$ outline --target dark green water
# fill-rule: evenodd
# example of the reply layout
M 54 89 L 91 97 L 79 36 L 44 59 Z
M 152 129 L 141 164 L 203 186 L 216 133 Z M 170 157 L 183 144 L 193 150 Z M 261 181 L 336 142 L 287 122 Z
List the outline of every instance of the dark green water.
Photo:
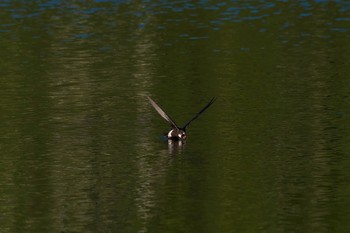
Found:
M 197 1 L 54 1 L 0 1 L 0 232 L 268 232 L 350 232 L 350 4 L 346 1 Z M 161 140 L 161 134 L 169 130 L 167 123 L 154 111 L 145 96 L 151 96 L 180 124 L 185 123 L 215 95 L 218 99 L 188 130 L 188 141 L 183 145 L 171 145 Z

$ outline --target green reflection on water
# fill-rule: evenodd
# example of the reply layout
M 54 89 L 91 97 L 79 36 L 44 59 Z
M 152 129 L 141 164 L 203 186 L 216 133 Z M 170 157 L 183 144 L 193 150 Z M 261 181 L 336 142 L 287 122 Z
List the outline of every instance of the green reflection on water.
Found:
M 204 3 L 196 4 L 115 3 L 107 2 L 53 6 L 35 3 L 5 3 L 1 12 L 0 62 L 1 125 L 0 148 L 2 156 L 1 164 L 0 219 L 3 232 L 87 232 L 348 232 L 349 174 L 349 139 L 348 102 L 349 40 L 343 19 L 347 14 L 342 2 L 323 4 L 314 3 L 309 6 L 294 3 L 286 4 Z M 157 115 L 147 101 L 146 96 L 155 97 L 178 122 L 186 122 L 211 96 L 219 96 L 218 101 L 188 129 L 189 137 L 186 145 L 176 147 L 160 140 L 160 135 L 168 130 L 167 124 Z

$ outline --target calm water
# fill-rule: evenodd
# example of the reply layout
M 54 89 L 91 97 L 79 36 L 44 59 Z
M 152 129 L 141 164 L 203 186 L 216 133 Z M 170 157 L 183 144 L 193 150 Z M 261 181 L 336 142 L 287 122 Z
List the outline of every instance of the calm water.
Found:
M 59 1 L 9 1 L 0 1 L 0 129 L 0 232 L 269 232 L 350 232 L 350 5 L 348 1 L 197 1 Z M 188 129 L 188 140 L 184 145 L 169 144 L 161 140 L 161 135 L 169 129 L 167 124 L 154 110 L 145 96 L 152 96 L 180 124 L 186 123 L 213 95 L 218 97 L 217 102 Z

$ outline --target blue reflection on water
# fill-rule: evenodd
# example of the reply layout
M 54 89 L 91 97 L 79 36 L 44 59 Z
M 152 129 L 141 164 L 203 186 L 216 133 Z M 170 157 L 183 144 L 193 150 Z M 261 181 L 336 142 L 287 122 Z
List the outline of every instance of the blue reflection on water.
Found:
M 339 21 L 350 21 L 350 18 L 337 18 L 334 20 Z
M 300 15 L 301 17 L 305 17 L 312 16 L 312 14 L 310 13 L 301 13 Z
M 78 39 L 86 39 L 90 37 L 92 35 L 88 33 L 82 33 L 80 34 L 75 34 L 74 37 Z
M 307 1 L 261 1 L 257 2 L 241 1 L 223 2 L 215 3 L 205 0 L 201 0 L 195 4 L 187 0 L 181 1 L 176 1 L 164 0 L 156 2 L 150 1 L 144 1 L 137 3 L 127 0 L 96 0 L 85 4 L 84 1 L 68 4 L 64 1 L 58 0 L 50 0 L 43 3 L 39 1 L 31 1 L 18 3 L 15 7 L 13 1 L 2 1 L 0 4 L 0 9 L 9 15 L 9 19 L 0 25 L 0 33 L 7 33 L 19 26 L 24 25 L 18 20 L 22 19 L 33 18 L 47 17 L 47 15 L 61 17 L 61 15 L 74 13 L 77 18 L 81 18 L 88 21 L 90 17 L 106 15 L 116 16 L 113 20 L 123 20 L 135 29 L 148 29 L 163 30 L 171 28 L 174 26 L 179 27 L 186 24 L 192 27 L 186 30 L 201 29 L 211 29 L 203 33 L 208 33 L 211 31 L 218 32 L 237 23 L 252 22 L 250 21 L 263 22 L 266 20 L 274 21 L 274 16 L 286 14 L 298 16 L 281 22 L 281 28 L 285 30 L 297 20 L 312 20 L 314 15 L 329 11 L 336 12 L 333 19 L 329 16 L 329 24 L 325 25 L 329 32 L 347 32 L 350 28 L 341 23 L 350 21 L 349 15 L 350 5 L 349 1 L 327 1 L 323 0 Z M 209 35 L 201 33 L 200 35 L 188 36 L 192 32 L 184 30 L 178 37 L 189 40 L 208 39 Z M 72 39 L 87 39 L 91 37 L 94 32 L 82 33 L 71 34 Z M 258 29 L 261 33 L 269 31 L 267 25 Z M 109 18 L 106 22 L 102 16 L 101 21 L 105 24 L 111 24 Z M 155 18 L 158 24 L 152 24 L 150 18 Z M 118 6 L 124 4 L 123 8 Z M 48 19 L 44 18 L 43 22 Z M 15 25 L 10 27 L 7 25 Z
M 349 30 L 349 28 L 333 28 L 330 30 L 337 32 L 348 32 Z

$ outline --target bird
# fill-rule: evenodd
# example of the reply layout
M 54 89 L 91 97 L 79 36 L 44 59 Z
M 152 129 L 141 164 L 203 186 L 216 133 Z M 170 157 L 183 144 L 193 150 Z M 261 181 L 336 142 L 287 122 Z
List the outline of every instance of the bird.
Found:
M 186 123 L 183 127 L 179 127 L 171 117 L 153 100 L 148 96 L 147 97 L 151 104 L 158 113 L 163 118 L 169 123 L 172 128 L 168 133 L 166 136 L 168 140 L 172 140 L 177 141 L 185 140 L 187 136 L 186 132 L 186 128 L 196 119 L 207 109 L 215 102 L 216 98 L 217 97 L 213 97 L 199 112 Z

